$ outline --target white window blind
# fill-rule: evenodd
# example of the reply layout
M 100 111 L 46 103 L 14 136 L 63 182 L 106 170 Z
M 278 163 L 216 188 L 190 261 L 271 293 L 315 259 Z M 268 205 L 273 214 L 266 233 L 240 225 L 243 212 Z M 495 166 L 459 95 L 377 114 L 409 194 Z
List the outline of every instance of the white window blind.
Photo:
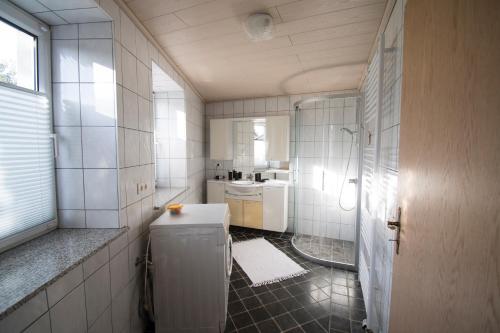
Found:
M 53 145 L 51 136 L 52 130 L 50 107 L 48 99 L 45 95 L 0 85 L 0 248 L 4 247 L 20 234 L 30 229 L 40 228 L 56 219 L 55 198 L 55 187 Z

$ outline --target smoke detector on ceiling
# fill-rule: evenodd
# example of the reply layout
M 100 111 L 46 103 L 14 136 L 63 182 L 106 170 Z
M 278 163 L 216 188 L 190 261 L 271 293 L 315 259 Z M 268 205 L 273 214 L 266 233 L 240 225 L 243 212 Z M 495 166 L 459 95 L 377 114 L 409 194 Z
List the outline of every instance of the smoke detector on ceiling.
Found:
M 273 38 L 274 26 L 273 22 L 273 18 L 270 14 L 264 13 L 254 13 L 249 16 L 244 23 L 244 27 L 247 34 L 252 41 L 258 41 L 269 40 Z

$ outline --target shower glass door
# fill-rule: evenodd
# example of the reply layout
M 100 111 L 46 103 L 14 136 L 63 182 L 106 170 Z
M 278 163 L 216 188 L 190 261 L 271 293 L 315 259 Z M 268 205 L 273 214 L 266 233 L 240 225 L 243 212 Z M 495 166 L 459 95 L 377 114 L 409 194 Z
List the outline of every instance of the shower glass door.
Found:
M 295 145 L 296 149 L 294 193 L 295 201 L 293 247 L 303 255 L 326 264 L 336 263 L 340 266 L 355 266 L 355 256 L 357 197 L 356 181 L 358 176 L 357 156 L 358 158 L 357 129 L 357 97 L 328 97 L 300 103 L 295 113 Z

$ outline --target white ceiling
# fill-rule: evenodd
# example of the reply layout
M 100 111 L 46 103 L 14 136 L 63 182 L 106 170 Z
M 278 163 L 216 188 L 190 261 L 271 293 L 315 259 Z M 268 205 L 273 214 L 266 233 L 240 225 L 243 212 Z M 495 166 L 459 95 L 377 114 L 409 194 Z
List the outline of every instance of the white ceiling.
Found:
M 207 101 L 211 101 L 250 97 L 337 90 L 357 88 L 367 61 L 376 33 L 384 12 L 385 0 L 173 0 L 125 0 L 129 7 L 163 47 Z M 270 41 L 253 42 L 249 40 L 243 29 L 242 23 L 248 15 L 255 12 L 268 12 L 273 16 L 275 24 L 275 37 Z

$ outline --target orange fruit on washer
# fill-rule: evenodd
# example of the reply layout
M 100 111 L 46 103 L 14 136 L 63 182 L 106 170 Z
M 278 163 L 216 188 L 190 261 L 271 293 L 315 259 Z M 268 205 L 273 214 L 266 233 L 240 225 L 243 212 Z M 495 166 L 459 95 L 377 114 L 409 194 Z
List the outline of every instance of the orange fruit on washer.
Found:
M 180 214 L 183 207 L 183 205 L 179 203 L 172 203 L 167 206 L 168 211 L 169 210 L 172 215 L 176 215 Z

